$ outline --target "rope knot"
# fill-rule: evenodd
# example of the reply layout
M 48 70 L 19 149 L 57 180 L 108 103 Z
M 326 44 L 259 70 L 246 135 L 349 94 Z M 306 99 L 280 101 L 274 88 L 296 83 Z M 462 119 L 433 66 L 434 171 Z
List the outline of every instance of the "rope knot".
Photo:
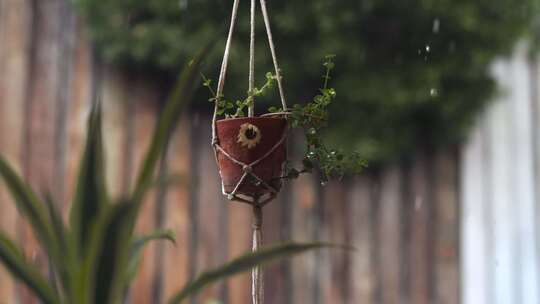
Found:
M 235 199 L 235 195 L 231 193 L 227 194 L 227 196 L 228 200 L 233 201 Z
M 243 171 L 247 173 L 251 173 L 252 171 L 252 167 L 249 165 L 244 165 L 243 167 Z

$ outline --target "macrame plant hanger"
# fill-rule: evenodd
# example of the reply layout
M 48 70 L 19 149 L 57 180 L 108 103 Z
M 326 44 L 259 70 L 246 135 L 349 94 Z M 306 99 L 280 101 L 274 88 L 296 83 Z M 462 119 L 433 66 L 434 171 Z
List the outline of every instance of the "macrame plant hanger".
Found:
M 243 174 L 233 191 L 229 193 L 224 192 L 228 197 L 229 200 L 243 202 L 251 205 L 253 209 L 253 236 L 252 251 L 257 251 L 260 247 L 262 243 L 262 224 L 263 216 L 262 207 L 276 198 L 278 191 L 275 187 L 271 186 L 253 172 L 253 167 L 271 155 L 279 147 L 285 143 L 287 134 L 287 130 L 285 129 L 280 140 L 262 157 L 251 163 L 247 164 L 236 159 L 221 147 L 217 135 L 218 103 L 216 100 L 212 122 L 212 145 L 214 149 L 216 160 L 218 159 L 218 152 L 221 153 L 231 161 L 242 168 Z M 265 26 L 270 50 L 273 62 L 280 97 L 283 109 L 283 111 L 287 111 L 287 106 L 282 83 L 281 72 L 279 68 L 274 44 L 265 0 L 260 0 L 260 4 Z M 234 0 L 229 31 L 219 77 L 218 85 L 216 94 L 218 99 L 222 97 L 229 59 L 231 44 L 238 13 L 238 9 L 240 0 Z M 250 19 L 250 33 L 249 72 L 248 89 L 250 93 L 254 89 L 255 69 L 255 30 L 256 0 L 251 0 Z M 247 177 L 251 177 L 259 183 L 270 192 L 270 196 L 265 198 L 257 196 L 251 198 L 251 200 L 238 196 L 237 192 L 241 186 L 247 179 Z M 262 304 L 264 296 L 264 286 L 262 270 L 259 266 L 252 270 L 252 296 L 253 304 Z M 254 117 L 254 102 L 249 106 L 248 113 L 248 117 Z

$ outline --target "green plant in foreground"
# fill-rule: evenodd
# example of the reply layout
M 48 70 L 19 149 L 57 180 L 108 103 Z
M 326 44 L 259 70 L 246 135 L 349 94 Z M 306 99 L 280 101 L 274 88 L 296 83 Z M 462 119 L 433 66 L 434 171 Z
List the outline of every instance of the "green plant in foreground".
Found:
M 130 194 L 116 200 L 109 196 L 106 185 L 101 129 L 101 111 L 98 103 L 94 104 L 89 120 L 85 150 L 82 158 L 76 190 L 69 217 L 69 223 L 64 223 L 53 199 L 48 196 L 43 200 L 20 178 L 4 159 L 0 156 L 0 175 L 14 200 L 19 211 L 29 222 L 41 246 L 49 259 L 54 279 L 49 280 L 25 257 L 21 248 L 0 230 L 0 260 L 13 276 L 27 286 L 44 304 L 118 304 L 122 302 L 131 281 L 136 275 L 143 247 L 151 241 L 161 239 L 175 241 L 171 231 L 158 231 L 142 236 L 134 236 L 134 228 L 146 192 L 154 183 L 153 173 L 160 157 L 164 151 L 170 134 L 180 113 L 189 100 L 201 60 L 206 52 L 202 52 L 181 74 L 159 121 L 133 190 Z M 208 285 L 226 277 L 249 270 L 259 264 L 280 258 L 327 246 L 319 243 L 303 244 L 288 243 L 266 248 L 241 256 L 227 264 L 205 273 L 189 283 L 170 300 L 170 304 L 179 303 Z
M 305 154 L 303 158 L 301 167 L 296 168 L 288 161 L 283 179 L 295 179 L 301 174 L 312 172 L 315 167 L 320 169 L 323 185 L 328 179 L 336 177 L 340 178 L 347 173 L 359 173 L 368 165 L 358 152 L 346 154 L 339 150 L 328 147 L 322 139 L 322 134 L 327 124 L 329 115 L 328 110 L 329 105 L 335 100 L 337 94 L 335 89 L 329 86 L 332 71 L 335 67 L 335 55 L 326 55 L 323 64 L 324 70 L 323 81 L 323 86 L 313 100 L 304 104 L 294 104 L 292 108 L 286 109 L 275 107 L 269 107 L 267 116 L 276 116 L 285 115 L 291 128 L 302 129 L 305 140 Z M 223 96 L 217 96 L 216 92 L 212 87 L 212 81 L 202 74 L 203 86 L 207 87 L 211 95 L 210 102 L 217 104 L 217 115 L 223 115 L 227 118 L 245 117 L 245 109 L 253 105 L 255 97 L 266 96 L 270 89 L 275 88 L 276 75 L 269 72 L 266 75 L 266 83 L 260 88 L 255 88 L 247 93 L 247 98 L 235 102 L 228 100 Z

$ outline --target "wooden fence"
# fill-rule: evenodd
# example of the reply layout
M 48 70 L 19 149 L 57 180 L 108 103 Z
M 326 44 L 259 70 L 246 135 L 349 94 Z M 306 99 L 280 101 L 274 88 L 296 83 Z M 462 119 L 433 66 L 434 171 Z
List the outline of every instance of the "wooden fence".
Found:
M 500 95 L 477 123 L 468 143 L 463 147 L 463 160 L 461 164 L 461 195 L 462 285 L 462 304 L 535 304 L 540 302 L 540 159 L 540 80 L 539 58 L 532 58 L 525 44 L 520 44 L 511 57 L 498 60 L 493 66 L 493 74 L 498 81 L 501 89 Z
M 459 303 L 459 215 L 458 148 L 447 151 L 420 151 L 416 157 L 341 183 L 332 183 L 324 187 L 310 177 L 302 178 L 285 187 L 278 200 L 266 207 L 264 222 L 265 242 L 270 243 L 287 240 L 306 241 L 318 240 L 350 244 L 359 249 L 355 252 L 320 251 L 266 268 L 266 303 L 358 303 L 395 304 Z M 85 123 L 91 100 L 99 94 L 103 97 L 105 118 L 104 131 L 109 185 L 116 196 L 128 190 L 149 140 L 164 97 L 162 89 L 150 79 L 95 62 L 84 28 L 67 3 L 61 0 L 0 0 L 0 151 L 38 191 L 49 191 L 68 210 L 85 132 Z M 209 142 L 210 135 L 209 118 L 202 114 L 193 113 L 184 116 L 172 138 L 167 156 L 160 165 L 159 175 L 179 174 L 181 182 L 169 188 L 155 188 L 148 197 L 137 229 L 141 232 L 163 227 L 173 229 L 177 234 L 178 246 L 163 243 L 151 245 L 145 252 L 141 270 L 131 290 L 129 299 L 131 303 L 161 303 L 193 276 L 249 250 L 251 233 L 251 211 L 245 206 L 228 202 L 221 196 L 218 176 Z M 20 218 L 4 188 L 0 184 L 0 229 L 18 240 L 28 256 L 45 270 L 46 260 L 24 220 Z M 230 279 L 207 290 L 192 301 L 204 304 L 213 299 L 236 304 L 249 303 L 249 274 Z M 32 295 L 0 268 L 0 303 L 36 303 Z

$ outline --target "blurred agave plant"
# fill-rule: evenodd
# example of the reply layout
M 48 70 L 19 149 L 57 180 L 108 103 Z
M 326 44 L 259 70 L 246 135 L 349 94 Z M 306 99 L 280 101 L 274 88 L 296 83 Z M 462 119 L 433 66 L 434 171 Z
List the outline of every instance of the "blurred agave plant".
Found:
M 207 48 L 183 70 L 175 86 L 162 114 L 138 176 L 133 192 L 121 199 L 113 199 L 107 193 L 101 131 L 101 112 L 99 103 L 94 104 L 89 118 L 86 145 L 81 161 L 75 194 L 71 207 L 68 223 L 64 223 L 54 201 L 48 196 L 42 201 L 0 155 L 0 175 L 14 200 L 21 215 L 28 220 L 41 246 L 50 259 L 50 271 L 54 274 L 53 279 L 47 279 L 34 264 L 25 257 L 21 248 L 0 230 L 0 260 L 16 279 L 22 282 L 45 304 L 121 304 L 131 280 L 135 277 L 143 248 L 150 241 L 160 239 L 175 240 L 171 231 L 159 231 L 143 236 L 134 236 L 134 228 L 145 193 L 154 182 L 154 169 L 167 144 L 168 138 L 184 106 L 189 102 L 201 61 L 207 52 Z M 179 303 L 208 285 L 226 277 L 249 270 L 261 263 L 325 246 L 324 244 L 302 244 L 288 243 L 265 248 L 253 253 L 246 254 L 218 268 L 205 273 L 190 282 L 171 299 L 169 303 Z

